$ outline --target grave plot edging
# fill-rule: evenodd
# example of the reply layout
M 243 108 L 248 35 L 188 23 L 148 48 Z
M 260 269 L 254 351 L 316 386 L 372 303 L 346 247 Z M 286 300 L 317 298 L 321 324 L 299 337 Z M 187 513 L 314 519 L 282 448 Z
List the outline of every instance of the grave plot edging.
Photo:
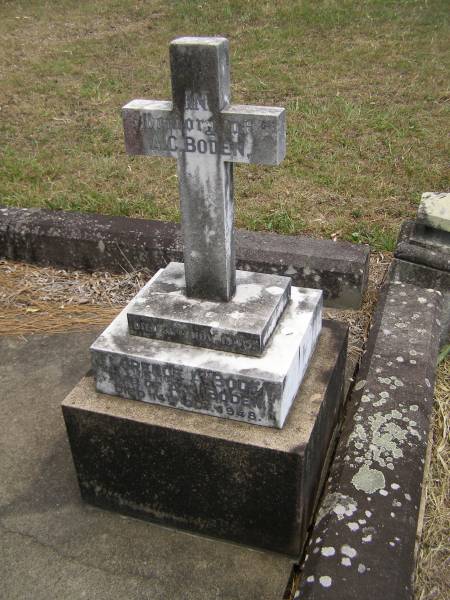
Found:
M 402 278 L 402 261 L 394 261 L 379 301 L 358 378 L 348 404 L 344 425 L 302 567 L 300 586 L 295 598 L 320 600 L 331 597 L 361 600 L 377 598 L 401 600 L 412 600 L 417 533 L 420 528 L 422 492 L 432 414 L 434 381 L 442 313 L 442 293 L 438 290 L 422 287 Z
M 88 271 L 103 270 L 118 272 L 143 269 L 155 270 L 165 266 L 168 262 L 182 260 L 181 232 L 178 224 L 158 221 L 72 212 L 5 207 L 0 209 L 0 256 L 10 259 Z M 303 236 L 287 236 L 266 232 L 255 232 L 236 230 L 237 269 L 265 272 L 290 276 L 294 286 L 324 289 L 325 306 L 340 308 L 359 308 L 367 285 L 370 250 L 368 246 L 310 238 Z
M 416 226 L 416 222 L 412 220 L 405 220 L 402 224 L 401 228 L 399 232 L 397 246 L 395 250 L 395 257 L 401 260 L 419 264 L 428 267 L 448 272 L 450 272 L 450 257 L 448 252 L 440 251 L 440 247 L 416 243 L 412 240 Z

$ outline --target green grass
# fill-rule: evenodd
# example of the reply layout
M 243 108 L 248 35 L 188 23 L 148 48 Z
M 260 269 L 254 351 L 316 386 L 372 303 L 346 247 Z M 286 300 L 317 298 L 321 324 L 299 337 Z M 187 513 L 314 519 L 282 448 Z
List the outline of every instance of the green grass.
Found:
M 422 191 L 449 189 L 446 166 L 449 101 L 448 3 L 444 0 L 231 0 L 152 0 L 100 0 L 96 2 L 17 0 L 3 3 L 0 8 L 0 205 L 37 206 L 174 220 L 179 218 L 177 180 L 174 160 L 143 157 L 129 158 L 124 153 L 119 107 L 134 97 L 170 99 L 168 41 L 179 35 L 225 35 L 230 39 L 233 102 L 286 106 L 288 118 L 288 154 L 279 168 L 238 165 L 235 176 L 237 225 L 247 228 L 334 237 L 372 244 L 373 249 L 392 250 L 401 220 L 414 216 Z

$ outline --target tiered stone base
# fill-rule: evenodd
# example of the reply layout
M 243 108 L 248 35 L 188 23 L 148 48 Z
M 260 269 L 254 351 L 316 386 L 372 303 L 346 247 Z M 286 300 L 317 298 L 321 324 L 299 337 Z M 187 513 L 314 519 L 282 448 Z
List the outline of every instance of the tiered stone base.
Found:
M 180 289 L 166 282 L 167 274 L 162 270 L 148 283 L 96 341 L 91 348 L 97 390 L 103 393 L 250 423 L 281 428 L 294 400 L 315 347 L 322 323 L 322 291 L 292 287 L 291 297 L 261 356 L 251 356 L 130 334 L 127 319 L 141 311 L 140 317 L 163 311 L 157 304 L 148 301 L 154 291 L 166 298 L 176 292 L 168 306 L 174 310 L 173 298 L 180 300 Z M 283 285 L 284 278 L 274 276 L 275 286 L 272 276 L 244 273 L 238 284 L 232 312 L 222 303 L 203 302 L 198 306 L 192 303 L 187 305 L 186 313 L 197 321 L 202 315 L 205 322 L 211 318 L 209 328 L 220 329 L 220 318 L 216 315 L 222 310 L 223 321 L 230 323 L 233 311 L 241 311 L 232 337 L 238 338 L 249 324 L 261 324 L 273 321 L 273 316 L 284 304 L 289 285 Z M 178 323 L 181 309 L 178 305 L 176 311 Z M 216 317 L 210 315 L 215 310 Z
M 63 411 L 83 499 L 98 506 L 165 524 L 294 555 L 298 554 L 303 543 L 321 487 L 320 482 L 326 472 L 334 434 L 342 406 L 347 336 L 347 329 L 341 324 L 325 322 L 311 363 L 282 430 L 255 426 L 158 405 L 132 401 L 96 392 L 93 377 L 85 378 L 63 402 Z M 107 342 L 128 345 L 130 339 L 115 341 L 112 335 Z M 167 349 L 159 350 L 153 356 L 167 356 Z M 297 334 L 284 332 L 285 341 Z M 136 359 L 136 369 L 140 369 L 141 361 Z

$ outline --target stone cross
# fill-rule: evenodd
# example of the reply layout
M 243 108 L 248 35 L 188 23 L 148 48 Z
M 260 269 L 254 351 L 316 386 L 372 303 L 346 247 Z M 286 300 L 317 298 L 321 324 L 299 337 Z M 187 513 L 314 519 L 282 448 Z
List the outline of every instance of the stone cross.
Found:
M 212 300 L 229 301 L 235 292 L 236 276 L 233 223 L 233 163 L 279 164 L 285 156 L 285 111 L 281 108 L 235 105 L 230 105 L 230 88 L 228 40 L 220 37 L 186 37 L 176 39 L 170 43 L 171 76 L 173 101 L 134 100 L 123 107 L 123 115 L 126 150 L 131 155 L 157 155 L 177 158 L 177 164 L 182 220 L 186 290 L 188 296 Z

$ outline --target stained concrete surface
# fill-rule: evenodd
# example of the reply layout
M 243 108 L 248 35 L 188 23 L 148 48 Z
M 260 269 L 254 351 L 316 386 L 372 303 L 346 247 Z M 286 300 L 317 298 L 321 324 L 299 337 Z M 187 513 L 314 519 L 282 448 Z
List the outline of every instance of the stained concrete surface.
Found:
M 0 598 L 11 600 L 76 600 L 81 599 L 176 600 L 270 600 L 281 599 L 291 570 L 292 561 L 286 557 L 169 529 L 87 506 L 81 502 L 60 407 L 60 403 L 89 367 L 88 347 L 100 332 L 91 330 L 86 332 L 0 338 L 0 403 L 2 417 L 0 421 Z

